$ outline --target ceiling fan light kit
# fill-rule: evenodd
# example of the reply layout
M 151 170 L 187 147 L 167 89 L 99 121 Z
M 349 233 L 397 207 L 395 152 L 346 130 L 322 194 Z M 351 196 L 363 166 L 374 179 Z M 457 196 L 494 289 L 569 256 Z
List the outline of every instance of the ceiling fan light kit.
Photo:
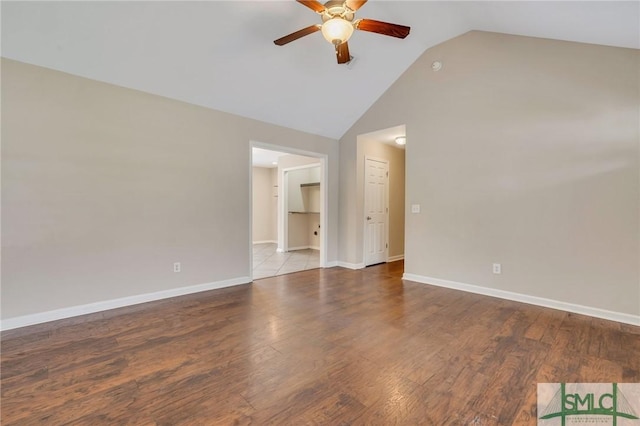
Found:
M 316 0 L 296 0 L 300 3 L 321 15 L 323 23 L 304 28 L 274 41 L 275 44 L 281 46 L 318 31 L 321 31 L 323 36 L 327 41 L 335 46 L 338 64 L 349 63 L 351 59 L 347 42 L 355 30 L 371 32 L 403 39 L 409 34 L 411 27 L 367 19 L 355 19 L 355 12 L 365 4 L 367 0 L 330 0 L 323 5 Z
M 327 41 L 337 46 L 345 42 L 350 38 L 354 31 L 353 23 L 339 17 L 335 17 L 326 21 L 322 25 L 321 30 L 324 37 Z

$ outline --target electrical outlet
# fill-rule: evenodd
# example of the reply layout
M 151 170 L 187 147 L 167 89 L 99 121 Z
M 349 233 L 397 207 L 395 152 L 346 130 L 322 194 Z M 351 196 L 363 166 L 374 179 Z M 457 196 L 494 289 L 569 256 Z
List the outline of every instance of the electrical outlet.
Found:
M 493 266 L 493 273 L 496 274 L 501 274 L 501 264 L 497 263 L 494 263 Z
M 411 212 L 415 214 L 416 213 L 420 213 L 421 209 L 421 208 L 420 204 L 412 204 L 411 207 Z
M 181 263 L 179 262 L 175 262 L 173 265 L 173 270 L 176 274 L 177 273 L 181 272 Z

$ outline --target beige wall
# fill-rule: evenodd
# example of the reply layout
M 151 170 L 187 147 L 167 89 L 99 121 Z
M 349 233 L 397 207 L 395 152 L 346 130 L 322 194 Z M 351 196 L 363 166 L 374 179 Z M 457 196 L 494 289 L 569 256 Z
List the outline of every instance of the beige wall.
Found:
M 249 275 L 250 140 L 328 155 L 328 261 L 362 262 L 357 194 L 357 135 L 401 124 L 407 124 L 406 205 L 421 203 L 422 214 L 406 213 L 406 272 L 637 315 L 640 311 L 639 53 L 633 50 L 478 32 L 472 32 L 426 51 L 340 141 L 336 141 L 2 58 L 2 319 Z M 502 262 L 503 275 L 491 275 L 492 262 Z M 445 62 L 440 73 L 430 71 L 433 60 Z M 183 272 L 176 274 L 170 269 L 174 261 L 182 262 Z
M 316 213 L 312 214 L 290 214 L 288 217 L 289 232 L 288 233 L 288 250 L 296 250 L 310 248 L 320 250 L 320 234 L 319 234 L 320 215 Z M 314 231 L 319 233 L 318 235 L 313 235 Z
M 2 319 L 103 301 L 250 276 L 250 140 L 328 155 L 328 262 L 337 261 L 337 238 L 338 148 L 337 141 L 34 66 L 2 58 Z M 182 262 L 182 273 L 173 273 L 172 262 Z
M 253 174 L 252 185 L 253 196 L 252 200 L 253 222 L 252 234 L 253 242 L 277 242 L 277 226 L 276 222 L 277 218 L 277 168 L 253 167 L 252 170 Z
M 320 193 L 317 193 L 318 198 L 317 202 L 311 203 L 310 196 L 310 188 L 301 186 L 304 184 L 320 182 L 320 166 L 314 167 L 288 171 L 287 174 L 288 187 L 287 202 L 287 210 L 290 212 L 299 212 L 320 211 L 319 199 Z M 311 209 L 313 203 L 316 207 L 316 211 Z
M 357 201 L 356 205 L 358 210 L 357 218 L 358 228 L 356 234 L 358 239 L 364 239 L 364 190 L 365 158 L 370 157 L 387 160 L 389 165 L 389 249 L 388 254 L 390 258 L 404 255 L 405 213 L 405 152 L 401 149 L 363 137 L 357 137 Z M 364 262 L 364 244 L 360 244 L 355 250 L 361 260 L 357 263 Z
M 414 203 L 422 206 L 421 214 L 406 213 L 405 273 L 507 291 L 633 315 L 640 314 L 640 188 L 639 169 L 640 135 L 639 93 L 640 53 L 635 50 L 480 32 L 472 32 L 427 50 L 348 132 L 340 141 L 340 261 L 358 262 L 356 166 L 358 135 L 406 123 L 406 207 Z M 502 275 L 492 275 L 491 263 L 502 263 Z M 441 71 L 433 72 L 430 65 L 437 59 L 445 63 Z

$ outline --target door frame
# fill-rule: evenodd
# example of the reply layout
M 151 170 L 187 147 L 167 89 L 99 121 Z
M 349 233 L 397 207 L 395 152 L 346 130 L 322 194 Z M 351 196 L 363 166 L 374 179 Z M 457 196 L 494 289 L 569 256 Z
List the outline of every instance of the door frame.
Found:
M 251 140 L 249 142 L 249 166 L 248 168 L 249 176 L 249 266 L 248 276 L 253 282 L 253 177 L 253 157 L 252 148 L 259 148 L 319 159 L 321 169 L 320 178 L 321 190 L 320 209 L 320 268 L 327 268 L 328 238 L 329 233 L 328 226 L 328 155 L 321 153 L 293 148 L 285 146 Z M 281 185 L 278 187 L 278 196 L 280 200 L 283 195 Z M 279 222 L 282 208 L 278 207 L 278 220 Z M 278 206 L 283 205 L 278 200 Z
M 389 258 L 389 228 L 390 224 L 389 207 L 389 189 L 390 161 L 385 158 L 370 156 L 364 156 L 363 196 L 363 230 L 362 247 L 363 263 L 364 267 L 369 266 L 367 263 L 366 253 L 367 243 L 367 222 L 366 218 L 367 212 L 366 178 L 367 176 L 367 161 L 370 160 L 380 162 L 386 164 L 387 168 L 387 172 L 385 190 L 385 205 L 386 215 L 385 238 L 385 258 L 384 262 L 388 262 Z

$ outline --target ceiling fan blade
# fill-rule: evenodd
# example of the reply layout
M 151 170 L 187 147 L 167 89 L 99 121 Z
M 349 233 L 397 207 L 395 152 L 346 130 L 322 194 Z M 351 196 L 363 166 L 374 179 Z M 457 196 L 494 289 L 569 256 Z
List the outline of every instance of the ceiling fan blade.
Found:
M 325 6 L 316 0 L 297 0 L 298 2 L 311 9 L 318 13 L 323 13 L 325 10 Z
M 281 46 L 296 40 L 307 35 L 311 34 L 320 30 L 321 27 L 318 23 L 317 25 L 313 25 L 297 31 L 274 41 L 275 44 Z
M 388 23 L 369 19 L 361 19 L 355 23 L 355 27 L 360 30 L 365 31 L 372 32 L 385 35 L 404 39 L 408 35 L 410 31 L 410 27 L 401 25 Z
M 356 11 L 364 5 L 367 1 L 368 0 L 347 0 L 346 2 L 346 6 L 353 11 Z
M 336 47 L 337 60 L 338 64 L 343 64 L 349 62 L 351 58 L 350 55 L 348 46 L 348 42 L 344 42 Z

